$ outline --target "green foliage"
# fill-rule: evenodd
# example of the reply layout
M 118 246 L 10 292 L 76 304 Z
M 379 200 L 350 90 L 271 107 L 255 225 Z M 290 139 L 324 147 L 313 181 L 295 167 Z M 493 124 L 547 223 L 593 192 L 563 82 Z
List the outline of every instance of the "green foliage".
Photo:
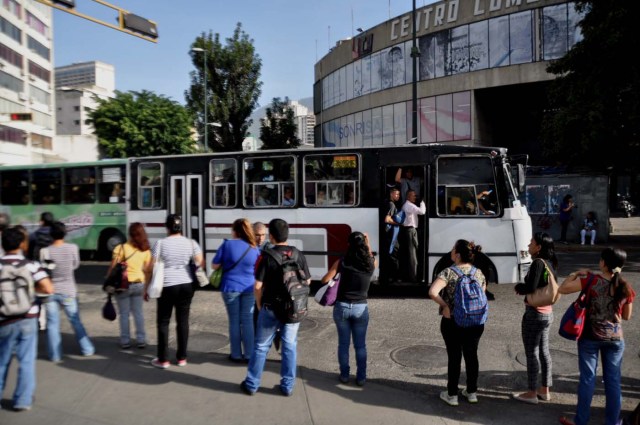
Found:
M 232 37 L 226 39 L 226 44 L 222 45 L 219 34 L 212 35 L 211 31 L 207 34 L 203 33 L 195 40 L 191 47 L 203 48 L 206 52 L 206 74 L 207 124 L 220 123 L 221 127 L 207 125 L 208 147 L 215 151 L 241 151 L 243 141 L 252 122 L 249 117 L 257 106 L 262 84 L 259 80 L 262 61 L 255 52 L 252 39 L 242 30 L 242 25 L 238 23 Z M 192 114 L 197 117 L 196 124 L 199 134 L 204 135 L 204 67 L 205 53 L 190 51 L 195 70 L 190 73 L 192 83 L 190 89 L 185 92 L 187 107 Z
M 543 146 L 546 155 L 551 158 L 561 158 L 564 163 L 573 166 L 584 165 L 590 168 L 603 169 L 610 167 L 620 170 L 638 169 L 640 125 L 640 66 L 633 57 L 640 49 L 640 27 L 636 21 L 640 13 L 640 2 L 631 0 L 619 1 L 583 1 L 577 1 L 577 7 L 586 13 L 580 25 L 584 39 L 579 42 L 562 58 L 551 63 L 546 70 L 557 75 L 549 90 L 550 108 L 547 112 L 543 124 Z
M 288 149 L 300 147 L 301 140 L 296 137 L 297 127 L 294 118 L 294 112 L 288 105 L 290 100 L 286 96 L 283 102 L 278 98 L 274 98 L 271 105 L 266 108 L 266 114 L 265 118 L 261 120 L 260 137 L 263 144 L 261 149 L 265 150 L 274 149 Z
M 125 93 L 116 91 L 114 99 L 102 99 L 96 98 L 99 106 L 94 110 L 89 112 L 88 123 L 94 126 L 102 157 L 115 158 L 122 158 L 153 155 L 170 155 L 190 153 L 194 151 L 195 144 L 191 136 L 192 118 L 184 107 L 178 103 L 163 96 L 155 94 L 149 91 L 135 92 L 131 91 Z

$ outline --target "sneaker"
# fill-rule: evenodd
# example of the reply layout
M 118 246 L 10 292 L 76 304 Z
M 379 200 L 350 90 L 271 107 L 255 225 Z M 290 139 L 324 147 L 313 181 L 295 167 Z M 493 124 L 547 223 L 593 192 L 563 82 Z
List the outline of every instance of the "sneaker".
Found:
M 580 245 L 583 245 L 584 247 L 585 243 L 584 241 L 580 243 L 582 244 Z
M 346 376 L 339 375 L 339 381 L 344 384 L 346 384 L 349 382 L 349 378 L 350 377 Z
M 151 365 L 157 368 L 162 369 L 167 369 L 170 365 L 171 364 L 167 361 L 161 362 L 158 358 L 154 358 L 151 362 Z
M 592 246 L 596 245 L 595 244 L 592 240 L 591 245 Z
M 466 389 L 463 389 L 462 391 L 462 395 L 467 398 L 468 402 L 474 404 L 478 403 L 477 393 L 476 392 L 470 393 L 468 393 Z
M 240 385 L 241 390 L 247 395 L 252 396 L 255 394 L 255 391 L 251 391 L 246 385 L 246 381 L 242 381 Z
M 440 393 L 440 399 L 451 406 L 458 406 L 458 397 L 457 395 L 451 396 L 448 395 L 448 391 L 445 390 Z
M 180 359 L 182 360 L 178 360 L 176 364 L 177 364 L 178 367 L 183 367 L 187 365 L 188 364 L 186 359 Z
M 147 345 L 145 344 L 147 343 L 141 342 L 143 343 L 138 343 L 137 346 L 138 349 L 145 349 Z
M 124 350 L 129 349 L 131 348 L 131 344 L 129 343 L 125 343 L 127 344 L 120 344 L 120 348 Z
M 282 395 L 286 397 L 288 397 L 292 396 L 293 391 L 292 390 L 288 390 L 281 386 L 279 386 L 279 389 Z
M 356 381 L 356 385 L 362 387 L 365 385 L 366 381 L 366 379 L 357 379 Z
M 32 409 L 32 406 L 14 406 L 13 410 L 16 412 L 21 412 L 28 411 Z

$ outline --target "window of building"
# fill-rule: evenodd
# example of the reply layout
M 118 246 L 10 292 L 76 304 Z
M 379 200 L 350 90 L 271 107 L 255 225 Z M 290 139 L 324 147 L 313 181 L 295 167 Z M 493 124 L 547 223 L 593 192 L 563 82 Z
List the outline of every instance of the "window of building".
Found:
M 51 97 L 50 93 L 32 85 L 30 85 L 30 95 L 33 99 L 42 104 L 46 105 L 50 105 L 51 103 Z M 61 110 L 60 106 L 57 110 Z
M 74 106 L 74 111 L 80 111 L 80 106 Z
M 355 154 L 328 154 L 326 155 L 308 155 L 304 157 L 304 199 L 305 205 L 311 207 L 354 206 L 358 204 L 359 200 L 360 158 Z
M 80 120 L 74 120 L 74 125 L 79 126 L 80 124 Z
M 29 64 L 29 72 L 30 74 L 43 80 L 48 83 L 50 82 L 50 75 L 51 77 L 50 71 L 29 60 L 28 62 Z
M 49 27 L 42 21 L 30 12 L 26 10 L 26 21 L 27 25 L 39 33 L 46 37 L 50 36 L 49 35 Z
M 36 40 L 30 36 L 28 36 L 28 48 L 40 56 L 47 60 L 50 60 L 50 49 Z
M 215 159 L 210 162 L 209 170 L 210 172 L 210 206 L 216 208 L 228 208 L 235 207 L 236 203 L 236 182 L 237 171 L 236 173 L 237 164 L 235 159 Z
M 23 87 L 24 85 L 22 80 L 11 75 L 3 71 L 0 71 L 0 86 L 15 92 L 19 93 L 23 91 Z
M 38 148 L 51 150 L 52 148 L 52 138 L 48 136 L 41 135 L 36 133 L 31 133 L 31 138 L 32 146 L 34 147 L 38 147 Z
M 13 65 L 21 69 L 22 69 L 23 60 L 23 56 L 18 53 L 12 49 L 0 43 L 0 58 Z
M 139 191 L 138 196 L 138 207 L 142 209 L 156 209 L 161 208 L 163 201 L 163 193 L 162 188 L 164 187 L 163 176 L 163 167 L 161 163 L 157 162 L 141 162 L 138 166 Z
M 296 170 L 296 162 L 293 156 L 248 158 L 243 161 L 244 184 L 244 205 L 247 207 L 271 208 L 276 207 L 292 207 L 296 205 L 295 193 L 297 193 L 295 180 Z
M 2 0 L 2 4 L 5 9 L 9 11 L 16 16 L 19 17 L 21 16 L 21 7 L 19 3 L 15 0 Z
M 26 145 L 26 134 L 24 131 L 10 127 L 6 126 L 0 125 L 0 139 L 1 141 L 14 143 L 22 145 Z
M 21 30 L 3 17 L 0 16 L 0 31 L 4 34 L 18 43 L 21 43 Z

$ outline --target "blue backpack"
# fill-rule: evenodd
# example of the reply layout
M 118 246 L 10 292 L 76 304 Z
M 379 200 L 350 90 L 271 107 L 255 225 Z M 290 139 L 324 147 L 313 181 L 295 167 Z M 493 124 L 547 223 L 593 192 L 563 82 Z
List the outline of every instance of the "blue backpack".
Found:
M 486 322 L 488 315 L 488 301 L 485 292 L 475 276 L 477 268 L 473 266 L 468 274 L 464 274 L 461 270 L 454 266 L 450 267 L 458 277 L 454 294 L 454 307 L 453 316 L 457 325 L 461 327 L 470 327 L 482 325 Z

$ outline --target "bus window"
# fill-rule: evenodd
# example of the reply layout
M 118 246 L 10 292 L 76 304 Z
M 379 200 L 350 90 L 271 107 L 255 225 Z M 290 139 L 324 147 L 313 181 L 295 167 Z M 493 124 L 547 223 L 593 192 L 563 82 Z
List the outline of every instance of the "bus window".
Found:
M 31 182 L 32 188 L 32 203 L 37 205 L 58 204 L 61 202 L 61 170 L 57 169 L 37 169 L 32 171 L 32 178 Z
M 95 167 L 89 167 L 75 168 L 65 169 L 64 203 L 69 204 L 84 204 L 95 203 L 95 186 L 96 182 L 95 177 Z
M 120 203 L 124 201 L 125 189 L 125 166 L 108 166 L 110 167 L 98 168 L 98 203 Z
M 235 197 L 236 191 L 236 159 L 215 159 L 210 162 L 210 206 L 216 208 L 230 208 L 235 207 L 236 203 Z
M 17 171 L 5 171 L 0 174 L 1 185 L 0 194 L 0 204 L 7 205 L 24 205 L 28 204 L 30 200 L 29 189 L 29 175 L 27 170 L 19 170 Z
M 163 176 L 163 171 L 162 164 L 158 162 L 141 162 L 138 166 L 138 176 L 139 182 L 138 205 L 140 209 L 154 209 L 161 208 L 163 199 L 163 193 L 162 188 L 164 187 Z
M 438 195 L 437 200 L 438 204 L 437 209 L 439 215 L 462 215 L 466 216 L 499 215 L 499 205 L 495 190 L 496 189 L 493 164 L 489 157 L 479 156 L 464 157 L 456 156 L 440 156 L 437 162 Z
M 324 154 L 322 155 L 309 155 L 304 158 L 305 179 L 304 190 L 305 205 L 311 207 L 334 206 L 355 206 L 358 202 L 358 189 L 359 185 L 360 159 L 358 155 L 352 154 Z
M 247 207 L 290 207 L 296 204 L 294 195 L 296 192 L 296 185 L 295 181 L 296 169 L 295 158 L 292 156 L 284 156 L 280 157 L 258 158 L 248 158 L 243 161 L 243 168 L 245 185 L 243 190 L 244 204 Z

